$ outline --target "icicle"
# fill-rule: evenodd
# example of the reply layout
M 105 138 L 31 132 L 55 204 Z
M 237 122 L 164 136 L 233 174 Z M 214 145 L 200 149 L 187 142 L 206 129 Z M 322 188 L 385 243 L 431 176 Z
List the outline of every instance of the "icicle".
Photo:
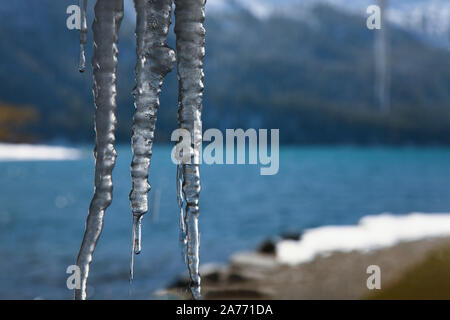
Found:
M 183 191 L 183 182 L 184 184 L 183 175 L 183 166 L 179 164 L 177 167 L 177 176 L 176 180 L 177 186 L 177 199 L 179 210 L 179 242 L 181 250 L 181 257 L 185 264 L 187 264 L 187 251 L 186 253 L 187 240 L 185 220 L 185 214 L 184 205 L 185 203 Z
M 186 232 L 185 221 L 184 206 L 183 183 L 183 174 L 182 165 L 178 165 L 177 168 L 177 199 L 179 208 L 180 210 L 179 219 L 180 237 L 179 235 L 180 242 L 183 246 L 183 248 L 186 243 Z
M 87 40 L 87 0 L 79 0 L 79 4 L 81 12 L 80 27 L 80 46 L 79 65 L 79 69 L 80 73 L 85 71 L 86 62 L 85 51 Z
M 116 158 L 116 150 L 114 149 L 116 120 L 115 112 L 116 106 L 116 79 L 118 48 L 117 49 L 118 32 L 123 16 L 123 0 L 97 0 L 95 7 L 95 19 L 93 24 L 94 42 L 94 54 L 92 62 L 94 77 L 94 87 L 93 91 L 96 108 L 95 115 L 96 144 L 94 152 L 96 161 L 95 168 L 95 184 L 94 195 L 89 208 L 85 233 L 77 259 L 77 264 L 81 272 L 81 288 L 75 290 L 75 299 L 86 299 L 86 290 L 89 267 L 92 260 L 93 253 L 102 230 L 105 210 L 111 204 L 113 187 L 112 178 L 112 171 L 114 167 Z
M 134 256 L 135 254 L 139 254 L 141 251 L 141 239 L 142 219 L 142 215 L 140 216 L 133 215 L 132 234 L 132 247 L 130 259 L 130 274 L 129 278 L 130 282 L 131 283 L 134 278 Z
M 201 117 L 203 90 L 203 60 L 205 53 L 205 31 L 203 24 L 205 17 L 204 10 L 205 0 L 175 0 L 175 29 L 178 60 L 179 94 L 179 106 L 178 117 L 179 127 L 190 131 L 193 144 L 193 154 L 190 164 L 182 164 L 183 182 L 182 189 L 186 203 L 185 219 L 186 231 L 186 253 L 191 283 L 190 287 L 193 299 L 201 299 L 199 267 L 199 238 L 198 227 L 200 183 L 199 162 L 199 151 L 201 147 L 202 131 Z
M 375 86 L 375 95 L 377 99 L 380 110 L 387 113 L 390 112 L 390 80 L 388 60 L 388 28 L 386 16 L 387 0 L 379 0 L 381 20 L 381 29 L 377 30 L 375 44 L 376 85 Z
M 148 193 L 151 187 L 148 181 L 149 169 L 155 132 L 155 127 L 159 105 L 159 98 L 164 78 L 172 69 L 176 59 L 174 50 L 166 46 L 166 40 L 171 20 L 172 0 L 159 0 L 155 1 L 141 0 L 134 0 L 137 15 L 136 24 L 137 59 L 135 70 L 136 86 L 133 92 L 135 100 L 135 111 L 132 130 L 132 143 L 133 157 L 131 165 L 132 189 L 129 196 L 133 215 L 133 227 L 132 252 L 138 254 L 141 249 L 141 223 L 142 217 L 148 210 Z M 134 270 L 130 270 L 131 277 Z M 132 262 L 129 267 L 133 268 Z

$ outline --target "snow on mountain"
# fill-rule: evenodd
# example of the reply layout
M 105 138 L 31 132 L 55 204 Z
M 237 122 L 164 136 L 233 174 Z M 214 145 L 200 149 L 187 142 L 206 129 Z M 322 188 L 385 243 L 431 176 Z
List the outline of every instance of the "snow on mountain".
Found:
M 438 41 L 442 44 L 450 48 L 450 0 L 388 0 L 387 20 L 407 30 L 426 36 L 432 40 Z M 274 15 L 282 15 L 293 19 L 310 20 L 314 18 L 311 12 L 311 8 L 318 4 L 327 4 L 349 12 L 363 16 L 367 15 L 366 10 L 369 5 L 376 4 L 379 0 L 354 0 L 350 1 L 346 0 L 208 0 L 206 8 L 210 12 L 231 12 L 237 9 L 245 9 L 260 19 L 264 19 Z
M 366 10 L 369 5 L 373 4 L 377 4 L 379 0 L 267 0 L 207 0 L 206 9 L 207 13 L 217 14 L 218 13 L 231 13 L 244 9 L 260 19 L 265 19 L 273 15 L 282 15 L 293 19 L 306 20 L 313 20 L 314 16 L 311 13 L 311 8 L 318 4 L 327 4 L 349 12 L 363 16 L 367 15 Z M 450 48 L 450 0 L 388 0 L 387 20 L 403 28 L 429 37 L 442 43 Z M 131 14 L 134 10 L 133 0 L 125 0 L 125 10 Z

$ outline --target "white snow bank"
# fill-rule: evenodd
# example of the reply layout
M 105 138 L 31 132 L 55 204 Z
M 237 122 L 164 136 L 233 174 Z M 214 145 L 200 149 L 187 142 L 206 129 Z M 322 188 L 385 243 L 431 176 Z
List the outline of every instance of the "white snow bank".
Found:
M 64 147 L 54 146 L 39 145 L 21 144 L 16 144 L 0 143 L 0 161 L 31 161 L 54 160 L 74 160 L 78 159 L 82 156 L 82 152 L 77 149 Z
M 400 242 L 419 240 L 425 238 L 450 236 L 450 214 L 433 214 L 414 213 L 407 215 L 399 215 L 383 214 L 376 216 L 367 216 L 362 218 L 356 226 L 327 226 L 306 230 L 302 237 L 299 241 L 293 240 L 284 240 L 276 244 L 276 256 L 278 261 L 282 263 L 294 265 L 310 261 L 314 259 L 317 255 L 321 255 L 336 251 L 347 252 L 355 250 L 362 251 L 367 251 L 379 248 L 392 246 Z

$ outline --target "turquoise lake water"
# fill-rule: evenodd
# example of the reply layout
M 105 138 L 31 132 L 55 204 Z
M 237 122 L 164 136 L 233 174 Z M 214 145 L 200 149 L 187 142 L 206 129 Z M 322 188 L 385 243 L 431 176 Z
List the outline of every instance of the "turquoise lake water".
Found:
M 299 232 L 303 229 L 332 224 L 356 224 L 362 216 L 387 212 L 399 214 L 413 212 L 450 212 L 450 149 L 433 148 L 285 147 L 280 150 L 280 171 L 275 176 L 261 176 L 256 165 L 202 165 L 201 174 L 203 188 L 200 201 L 201 263 L 224 262 L 236 251 L 255 249 L 262 240 L 286 232 Z M 84 231 L 84 224 L 93 190 L 93 159 L 91 150 L 86 149 L 86 157 L 75 161 L 13 162 L 0 162 L 0 298 L 18 298 L 71 299 L 73 293 L 66 288 L 66 267 L 74 263 Z M 176 168 L 170 159 L 170 147 L 155 146 L 151 169 L 152 199 L 158 194 L 160 204 L 156 214 L 144 217 L 143 234 L 143 252 L 135 260 L 135 280 L 130 294 L 128 279 L 131 220 L 128 197 L 131 185 L 129 169 L 131 153 L 127 145 L 118 148 L 117 165 L 114 172 L 114 201 L 106 213 L 104 230 L 95 253 L 89 280 L 89 293 L 91 298 L 152 298 L 152 292 L 170 283 L 176 276 L 185 271 L 178 242 L 178 211 L 176 197 Z

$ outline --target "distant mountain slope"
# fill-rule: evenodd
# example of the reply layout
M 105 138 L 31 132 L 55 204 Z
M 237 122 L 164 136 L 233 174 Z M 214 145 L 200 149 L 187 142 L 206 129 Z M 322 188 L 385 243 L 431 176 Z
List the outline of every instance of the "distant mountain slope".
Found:
M 429 39 L 441 43 L 450 49 L 450 1 L 446 0 L 387 0 L 388 5 L 387 12 L 387 19 L 398 26 L 424 36 Z M 209 12 L 232 12 L 244 8 L 250 12 L 255 16 L 263 19 L 275 15 L 279 15 L 296 19 L 308 19 L 311 9 L 318 4 L 326 4 L 342 10 L 348 12 L 361 15 L 366 15 L 366 10 L 368 6 L 380 2 L 377 0 L 354 0 L 350 1 L 346 0 L 210 0 L 207 5 Z
M 249 127 L 281 128 L 281 137 L 284 142 L 297 143 L 361 143 L 450 142 L 450 51 L 423 42 L 415 35 L 394 27 L 391 32 L 392 54 L 392 97 L 393 111 L 390 116 L 380 115 L 374 106 L 373 87 L 373 45 L 374 31 L 367 30 L 363 16 L 325 6 L 315 6 L 304 20 L 282 15 L 273 15 L 261 20 L 245 8 L 237 6 L 238 10 L 209 10 L 207 18 L 207 55 L 205 61 L 206 88 L 204 106 L 205 126 L 222 128 Z M 12 104 L 34 106 L 40 113 L 40 122 L 34 130 L 44 139 L 63 138 L 80 141 L 92 139 L 93 125 L 92 77 L 90 68 L 82 76 L 77 72 L 78 33 L 66 29 L 66 9 L 74 0 L 16 0 L 7 7 L 0 7 L 0 100 Z M 134 41 L 132 8 L 128 8 L 127 17 L 121 28 L 118 85 L 119 117 L 118 138 L 128 142 L 133 104 L 131 93 L 134 83 L 135 46 Z M 166 142 L 177 121 L 177 87 L 176 72 L 171 72 L 164 87 L 158 125 L 158 138 Z M 88 60 L 91 56 L 92 35 L 89 31 Z M 89 25 L 92 21 L 93 11 L 89 10 Z M 174 46 L 174 39 L 172 34 L 169 42 Z

